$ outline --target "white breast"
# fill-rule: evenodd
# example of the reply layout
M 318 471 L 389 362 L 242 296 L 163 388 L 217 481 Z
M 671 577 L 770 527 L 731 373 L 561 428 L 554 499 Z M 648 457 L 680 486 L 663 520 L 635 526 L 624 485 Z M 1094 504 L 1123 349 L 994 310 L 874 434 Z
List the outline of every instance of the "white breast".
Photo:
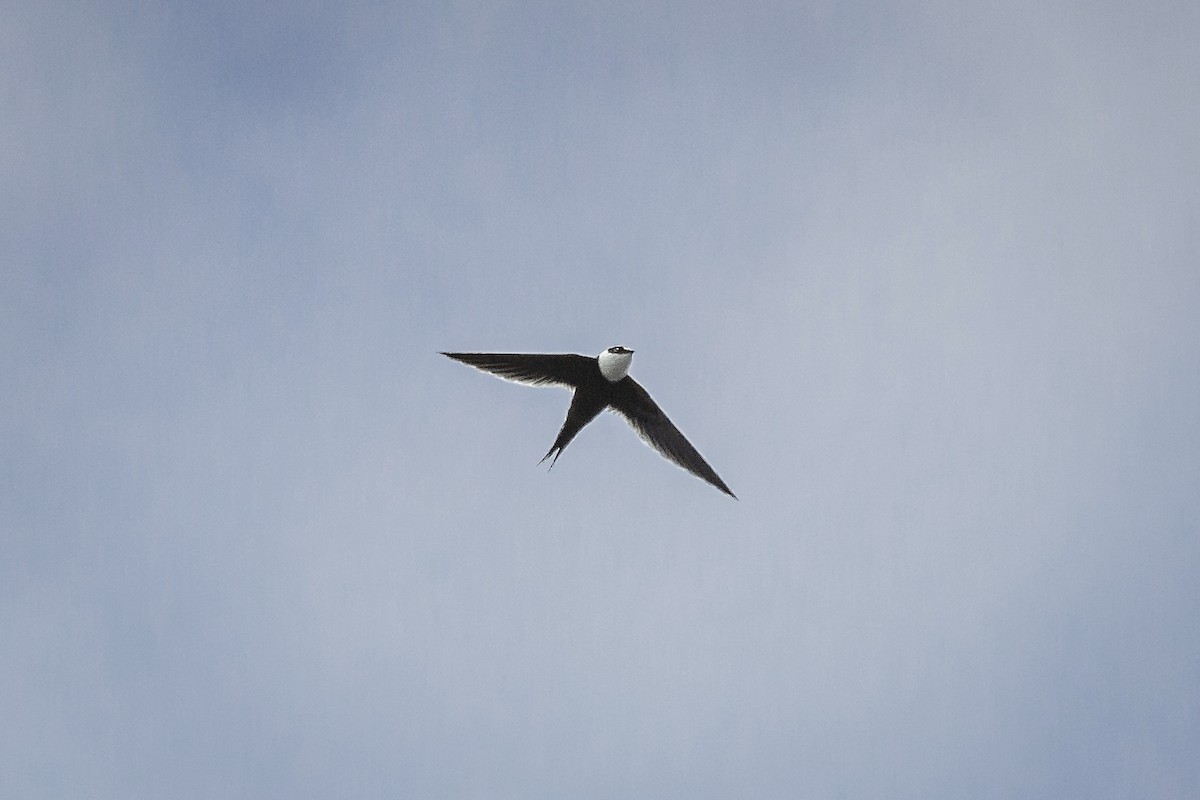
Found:
M 627 375 L 632 359 L 632 353 L 613 353 L 606 350 L 598 355 L 599 368 L 602 374 L 608 381 L 613 382 L 619 381 Z

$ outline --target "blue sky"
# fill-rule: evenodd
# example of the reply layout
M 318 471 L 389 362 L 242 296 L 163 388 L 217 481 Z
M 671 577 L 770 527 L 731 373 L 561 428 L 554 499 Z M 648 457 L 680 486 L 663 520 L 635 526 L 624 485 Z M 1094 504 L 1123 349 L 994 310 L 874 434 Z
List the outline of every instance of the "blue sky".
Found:
M 424 4 L 85 3 L 6 3 L 0 41 L 0 371 L 0 795 L 18 797 L 1194 797 L 1200 786 L 1200 173 L 1200 13 L 1189 3 L 847 4 L 812 3 Z M 437 356 L 439 350 L 596 352 L 615 343 L 636 349 L 632 371 L 741 498 L 737 503 L 656 456 L 611 414 L 587 427 L 550 473 L 536 465 L 560 426 L 569 395 L 504 383 Z

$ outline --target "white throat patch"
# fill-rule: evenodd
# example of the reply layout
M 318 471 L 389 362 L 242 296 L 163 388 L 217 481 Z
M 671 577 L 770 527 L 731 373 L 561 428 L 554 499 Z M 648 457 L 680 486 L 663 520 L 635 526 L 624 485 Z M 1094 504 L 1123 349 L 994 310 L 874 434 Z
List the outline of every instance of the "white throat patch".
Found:
M 606 350 L 598 355 L 599 368 L 604 378 L 611 382 L 619 381 L 627 375 L 632 359 L 633 352 L 615 353 Z

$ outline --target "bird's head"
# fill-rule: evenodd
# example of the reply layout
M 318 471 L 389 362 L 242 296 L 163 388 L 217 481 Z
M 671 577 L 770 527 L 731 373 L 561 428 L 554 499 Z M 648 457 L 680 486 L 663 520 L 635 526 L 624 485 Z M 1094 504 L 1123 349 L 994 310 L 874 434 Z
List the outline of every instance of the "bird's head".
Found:
M 598 357 L 599 368 L 602 374 L 608 381 L 613 382 L 619 381 L 627 375 L 632 359 L 633 351 L 623 346 L 613 346 L 600 353 Z

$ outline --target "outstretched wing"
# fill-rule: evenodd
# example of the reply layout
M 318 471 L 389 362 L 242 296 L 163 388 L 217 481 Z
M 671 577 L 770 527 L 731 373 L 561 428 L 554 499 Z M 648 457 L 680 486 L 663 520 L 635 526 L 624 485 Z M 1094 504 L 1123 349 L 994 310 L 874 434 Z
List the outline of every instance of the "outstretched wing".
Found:
M 579 386 L 588 374 L 587 369 L 596 370 L 596 359 L 574 354 L 514 354 L 492 353 L 463 353 L 441 352 L 442 355 L 511 381 L 533 385 L 559 385 L 573 387 Z
M 615 386 L 616 396 L 612 402 L 612 407 L 625 418 L 643 440 L 667 459 L 736 499 L 735 495 L 639 384 L 627 375 Z

